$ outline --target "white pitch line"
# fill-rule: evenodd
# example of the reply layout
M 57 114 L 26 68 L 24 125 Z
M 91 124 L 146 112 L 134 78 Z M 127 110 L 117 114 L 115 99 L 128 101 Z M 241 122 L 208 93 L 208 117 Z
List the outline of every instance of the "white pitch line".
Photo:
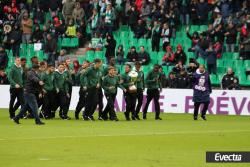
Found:
M 208 131 L 179 131 L 165 132 L 147 133 L 140 133 L 116 134 L 97 134 L 81 136 L 63 136 L 45 137 L 25 138 L 20 138 L 6 139 L 2 139 L 2 141 L 7 141 L 14 140 L 12 141 L 19 140 L 35 140 L 44 139 L 42 140 L 51 139 L 68 138 L 81 138 L 98 137 L 111 137 L 128 136 L 146 136 L 163 135 L 171 135 L 194 134 L 205 134 L 228 133 L 237 133 L 246 132 L 250 132 L 250 130 L 226 130 L 222 131 L 216 130 L 210 130 Z

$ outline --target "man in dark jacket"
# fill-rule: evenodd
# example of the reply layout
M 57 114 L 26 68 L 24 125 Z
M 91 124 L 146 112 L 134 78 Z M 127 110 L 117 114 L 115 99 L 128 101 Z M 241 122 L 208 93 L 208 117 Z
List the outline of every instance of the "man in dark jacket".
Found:
M 21 109 L 18 115 L 13 118 L 13 120 L 16 124 L 20 124 L 19 121 L 19 120 L 28 109 L 30 107 L 32 111 L 32 113 L 35 119 L 35 123 L 38 125 L 44 125 L 44 124 L 40 119 L 38 115 L 38 106 L 36 97 L 37 97 L 41 89 L 41 85 L 42 87 L 44 85 L 43 81 L 41 81 L 38 74 L 39 66 L 37 65 L 33 65 L 31 70 L 27 73 L 27 80 L 26 82 L 24 95 L 25 103 L 21 108 Z
M 15 25 L 14 28 L 14 30 L 9 34 L 8 39 L 8 43 L 10 44 L 13 54 L 16 57 L 21 55 L 19 55 L 20 45 L 22 41 L 22 33 L 17 25 Z
M 57 48 L 57 44 L 55 39 L 53 38 L 52 38 L 51 34 L 47 34 L 47 39 L 45 43 L 45 53 L 49 54 L 48 55 L 48 61 L 47 59 L 48 64 L 56 65 L 55 64 L 55 56 Z
M 5 69 L 7 67 L 8 63 L 8 57 L 6 52 L 3 46 L 0 46 L 0 67 L 1 69 Z
M 206 61 L 207 59 L 207 63 L 208 73 L 211 74 L 211 73 L 216 74 L 217 68 L 217 54 L 215 50 L 214 50 L 212 45 L 211 44 L 207 50 L 206 49 L 207 56 Z
M 228 69 L 227 73 L 223 76 L 222 81 L 222 88 L 225 89 L 231 90 L 234 89 L 240 89 L 239 83 L 239 79 L 235 76 L 233 71 L 232 68 L 228 68 Z
M 147 51 L 146 53 L 144 46 L 140 46 L 140 52 L 138 54 L 138 61 L 143 65 L 148 65 L 150 60 L 150 56 L 149 55 Z

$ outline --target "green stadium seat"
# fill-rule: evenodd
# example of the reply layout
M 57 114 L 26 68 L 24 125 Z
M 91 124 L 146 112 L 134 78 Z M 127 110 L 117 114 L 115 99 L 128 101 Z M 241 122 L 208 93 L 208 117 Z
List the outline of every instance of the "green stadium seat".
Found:
M 198 58 L 197 61 L 199 64 L 205 64 L 205 59 L 201 58 Z
M 200 27 L 200 31 L 202 31 L 203 32 L 208 30 L 208 26 L 206 25 L 201 25 Z
M 84 56 L 80 56 L 80 54 L 77 58 L 77 59 L 79 62 L 79 64 L 83 64 L 83 63 L 86 58 Z
M 233 57 L 233 53 L 231 52 L 225 52 L 222 54 L 222 58 L 225 59 L 232 59 Z
M 218 59 L 217 62 L 217 67 L 224 67 L 224 63 L 223 59 Z
M 139 46 L 143 46 L 146 47 L 147 45 L 147 40 L 145 38 L 141 38 L 139 39 L 138 40 L 138 44 Z
M 210 77 L 211 83 L 214 84 L 218 84 L 217 76 L 215 74 L 211 74 Z
M 191 33 L 194 33 L 195 31 L 199 31 L 200 29 L 198 25 L 191 25 L 190 30 Z
M 238 76 L 239 80 L 239 84 L 243 86 L 247 86 L 248 84 L 246 79 L 246 75 L 245 74 L 243 75 L 244 74 Z
M 244 62 L 242 61 L 244 60 L 238 60 L 234 61 L 234 66 L 237 68 L 242 67 Z
M 239 53 L 236 52 L 235 54 L 234 52 L 232 58 L 235 60 L 239 59 Z
M 63 37 L 61 46 L 64 47 L 71 47 L 71 39 L 69 38 L 64 38 Z
M 102 51 L 96 51 L 95 54 L 95 58 L 105 59 L 104 58 L 104 54 L 106 54 Z
M 70 43 L 71 47 L 78 47 L 79 45 L 79 39 L 77 38 L 71 38 L 71 45 Z
M 226 59 L 228 60 L 224 60 L 224 65 L 225 67 L 229 67 L 233 68 L 234 66 L 234 61 L 231 59 Z
M 246 67 L 250 67 L 250 60 L 245 60 L 244 63 L 245 68 Z

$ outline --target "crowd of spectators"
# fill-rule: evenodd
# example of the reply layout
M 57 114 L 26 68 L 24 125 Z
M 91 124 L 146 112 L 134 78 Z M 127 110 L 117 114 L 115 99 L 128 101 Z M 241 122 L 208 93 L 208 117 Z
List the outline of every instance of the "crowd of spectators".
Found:
M 209 74 L 217 74 L 216 66 L 217 60 L 223 56 L 222 52 L 239 52 L 241 60 L 250 59 L 250 0 L 140 0 L 52 0 L 48 1 L 42 0 L 6 0 L 0 2 L 0 27 L 2 30 L 0 33 L 0 83 L 7 83 L 6 74 L 5 70 L 8 64 L 8 58 L 6 50 L 11 50 L 14 56 L 20 56 L 20 48 L 21 44 L 25 44 L 42 43 L 42 49 L 49 58 L 45 61 L 49 64 L 56 65 L 55 61 L 64 62 L 70 58 L 66 56 L 66 50 L 57 51 L 57 42 L 59 38 L 78 38 L 80 47 L 83 47 L 87 42 L 91 42 L 89 46 L 105 50 L 106 63 L 115 56 L 117 64 L 133 63 L 139 61 L 143 65 L 149 65 L 152 58 L 151 51 L 162 51 L 166 52 L 162 56 L 162 68 L 169 66 L 174 67 L 167 77 L 163 72 L 165 78 L 164 83 L 165 87 L 190 88 L 189 78 L 197 65 L 196 59 L 201 58 L 206 60 Z M 151 40 L 151 48 L 130 46 L 128 52 L 124 46 L 119 44 L 114 37 L 114 31 L 118 30 L 121 25 L 128 25 L 133 33 L 135 39 L 145 38 Z M 184 50 L 184 45 L 181 43 L 174 47 L 170 39 L 181 38 L 176 32 L 184 28 L 186 32 L 186 36 L 192 41 L 189 50 Z M 190 32 L 190 25 L 205 25 L 209 27 L 201 31 Z M 187 60 L 187 52 L 193 52 L 196 57 L 191 60 Z M 75 61 L 72 66 L 78 66 Z M 228 72 L 225 76 L 233 74 Z M 239 82 L 236 78 L 234 82 Z

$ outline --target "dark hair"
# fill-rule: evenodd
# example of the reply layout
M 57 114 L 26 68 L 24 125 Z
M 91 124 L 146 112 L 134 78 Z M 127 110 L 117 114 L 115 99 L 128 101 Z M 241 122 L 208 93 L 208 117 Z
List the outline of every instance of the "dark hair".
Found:
M 32 69 L 39 69 L 39 65 L 35 64 L 33 66 L 32 64 Z
M 86 60 L 83 62 L 89 63 L 91 63 L 87 60 Z
M 21 61 L 27 61 L 27 59 L 25 58 L 21 58 Z
M 141 65 L 141 63 L 139 61 L 135 62 L 136 67 L 138 65 L 142 66 Z
M 103 61 L 101 59 L 97 58 L 94 60 L 94 63 L 101 63 Z
M 47 68 L 54 67 L 54 65 L 53 64 L 49 64 L 48 63 Z
M 41 63 L 40 61 L 40 66 L 42 66 L 46 65 L 46 64 L 43 60 Z
M 126 64 L 126 67 L 127 65 L 130 69 L 131 67 L 131 65 L 130 64 Z

